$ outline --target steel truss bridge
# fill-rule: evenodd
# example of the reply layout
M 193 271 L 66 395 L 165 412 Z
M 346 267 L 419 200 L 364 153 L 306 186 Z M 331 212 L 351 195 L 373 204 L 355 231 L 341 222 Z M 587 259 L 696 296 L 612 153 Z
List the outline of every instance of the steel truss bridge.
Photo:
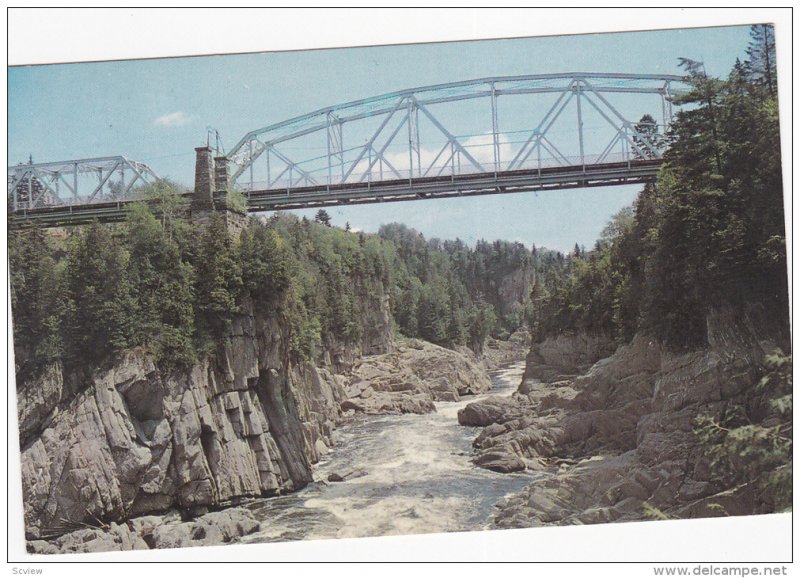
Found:
M 325 108 L 250 132 L 228 152 L 229 182 L 246 196 L 248 208 L 252 212 L 337 205 L 642 183 L 655 178 L 667 142 L 664 136 L 672 118 L 672 98 L 687 90 L 682 77 L 671 74 L 566 73 L 486 78 L 405 90 Z M 9 167 L 9 205 L 17 220 L 40 219 L 45 222 L 121 219 L 126 204 L 137 199 L 138 186 L 157 176 L 148 166 L 121 157 Z M 78 175 L 90 175 L 96 180 L 79 192 Z

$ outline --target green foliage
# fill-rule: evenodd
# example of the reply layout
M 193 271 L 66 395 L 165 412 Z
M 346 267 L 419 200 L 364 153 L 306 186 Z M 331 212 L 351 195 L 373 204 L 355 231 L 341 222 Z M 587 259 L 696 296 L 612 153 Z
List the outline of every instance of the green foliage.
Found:
M 96 223 L 73 233 L 69 241 L 65 286 L 70 305 L 66 313 L 66 353 L 69 360 L 77 364 L 84 360 L 98 363 L 109 355 L 136 344 L 138 308 L 129 274 L 129 254 L 112 235 L 109 229 Z
M 45 232 L 35 226 L 29 229 L 17 231 L 9 235 L 9 265 L 11 281 L 11 302 L 13 313 L 13 327 L 17 366 L 24 366 L 28 364 L 35 368 L 59 359 L 63 353 L 62 320 L 67 307 L 64 290 L 64 275 L 63 266 L 57 262 L 53 244 Z
M 767 89 L 771 97 L 774 97 L 777 90 L 777 65 L 775 55 L 775 46 L 774 27 L 770 24 L 758 24 L 750 27 L 751 43 L 747 51 L 748 59 L 745 65 L 749 74 L 754 81 Z
M 418 233 L 401 225 L 387 225 L 378 236 L 331 228 L 323 215 L 321 224 L 279 213 L 267 221 L 252 218 L 237 241 L 230 236 L 224 217 L 215 213 L 205 226 L 187 222 L 183 198 L 173 184 L 161 180 L 141 191 L 150 202 L 134 204 L 122 226 L 92 226 L 72 231 L 65 250 L 56 251 L 53 235 L 37 229 L 14 232 L 9 239 L 18 366 L 28 364 L 33 368 L 62 358 L 75 366 L 94 367 L 126 348 L 140 346 L 150 351 L 163 366 L 188 364 L 212 352 L 227 337 L 244 301 L 261 311 L 272 312 L 289 327 L 290 352 L 297 358 L 312 359 L 343 344 L 358 344 L 373 328 L 375 312 L 388 292 L 391 310 L 402 333 L 444 345 L 467 344 L 479 352 L 486 337 L 498 328 L 517 329 L 524 313 L 507 307 L 500 287 L 504 280 L 530 267 L 530 253 L 519 244 L 482 242 L 473 250 L 459 241 L 426 240 Z
M 646 519 L 653 520 L 668 520 L 672 518 L 659 509 L 652 505 L 648 502 L 644 502 L 642 505 L 643 514 Z
M 315 222 L 322 224 L 326 226 L 331 226 L 331 218 L 327 211 L 323 209 L 319 209 L 315 216 Z
M 736 483 L 755 482 L 759 488 L 761 499 L 770 504 L 776 512 L 791 506 L 792 484 L 792 426 L 791 422 L 792 400 L 792 356 L 777 351 L 764 359 L 765 374 L 753 389 L 758 396 L 750 405 L 738 404 L 730 406 L 719 416 L 702 415 L 695 419 L 695 431 L 709 459 L 712 470 L 718 475 Z
M 754 26 L 748 63 L 737 63 L 726 81 L 708 77 L 701 63 L 681 58 L 690 90 L 674 102 L 682 105 L 667 136 L 658 136 L 648 114 L 636 125 L 644 137 L 636 142 L 665 138 L 669 146 L 657 182 L 644 187 L 631 210 L 617 215 L 591 252 L 576 251 L 559 261 L 537 264 L 537 280 L 532 295 L 531 327 L 536 340 L 564 331 L 580 330 L 605 334 L 625 343 L 638 331 L 646 332 L 674 349 L 693 348 L 706 344 L 706 316 L 712 308 L 726 306 L 735 308 L 750 303 L 762 303 L 777 329 L 779 342 L 788 342 L 788 291 L 777 104 L 774 91 L 774 43 L 770 26 Z
M 226 207 L 231 210 L 243 214 L 247 214 L 247 203 L 243 194 L 236 188 L 231 187 L 226 191 L 225 202 Z
M 291 281 L 290 261 L 292 257 L 286 246 L 286 242 L 272 229 L 257 219 L 250 219 L 247 229 L 242 232 L 240 240 L 240 257 L 243 283 L 246 290 L 255 298 L 260 301 L 268 302 L 275 299 L 287 289 Z
M 481 240 L 472 249 L 458 239 L 453 241 L 427 240 L 418 232 L 403 225 L 394 223 L 380 227 L 379 237 L 395 246 L 398 263 L 393 269 L 393 313 L 402 333 L 407 336 L 418 337 L 443 345 L 466 344 L 479 352 L 487 335 L 506 336 L 525 323 L 527 295 L 519 300 L 513 293 L 524 288 L 533 272 L 531 254 L 522 244 L 499 241 L 491 243 Z
M 204 349 L 208 349 L 212 343 L 217 342 L 229 332 L 233 315 L 238 312 L 238 300 L 242 286 L 242 277 L 241 264 L 229 233 L 223 215 L 214 212 L 209 223 L 202 232 L 197 260 L 194 266 L 196 274 L 197 327 L 201 334 Z
M 194 328 L 194 271 L 190 264 L 184 261 L 173 230 L 177 223 L 175 215 L 165 218 L 164 212 L 160 213 L 161 223 L 144 204 L 132 208 L 127 220 L 126 235 L 124 241 L 130 254 L 128 274 L 133 295 L 137 302 L 137 312 L 132 339 L 135 343 L 148 346 L 158 358 L 169 362 L 188 363 L 195 359 L 193 340 Z

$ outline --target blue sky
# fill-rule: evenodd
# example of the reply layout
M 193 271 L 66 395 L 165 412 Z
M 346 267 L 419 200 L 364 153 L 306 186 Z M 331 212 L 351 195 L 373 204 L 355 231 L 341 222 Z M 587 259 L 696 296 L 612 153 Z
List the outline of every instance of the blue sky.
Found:
M 218 129 L 227 148 L 232 147 L 246 132 L 323 107 L 406 88 L 481 77 L 578 71 L 680 74 L 676 60 L 682 56 L 704 61 L 709 74 L 725 76 L 738 56 L 742 59 L 749 40 L 748 27 L 719 28 L 416 45 L 28 67 L 9 68 L 9 166 L 27 160 L 29 153 L 38 162 L 120 154 L 150 164 L 159 174 L 191 186 L 194 164 L 194 147 L 205 143 L 207 125 Z M 638 187 L 603 188 L 374 205 L 331 209 L 334 223 L 374 232 L 384 222 L 399 221 L 421 230 L 428 237 L 459 238 L 471 243 L 481 238 L 504 238 L 568 251 L 576 242 L 590 247 L 611 215 L 634 199 Z

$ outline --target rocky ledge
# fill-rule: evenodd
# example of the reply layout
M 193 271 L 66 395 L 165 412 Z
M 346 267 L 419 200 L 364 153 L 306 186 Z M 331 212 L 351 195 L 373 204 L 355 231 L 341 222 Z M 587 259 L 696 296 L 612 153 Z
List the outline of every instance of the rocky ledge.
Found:
M 491 387 L 491 381 L 484 368 L 476 362 L 467 350 L 455 351 L 416 339 L 410 339 L 399 343 L 391 353 L 365 357 L 353 367 L 345 386 L 346 400 L 341 403 L 342 410 L 371 414 L 412 413 L 427 413 L 435 411 L 434 401 L 457 401 L 463 396 L 483 393 Z
M 776 511 L 770 497 L 759 490 L 761 480 L 737 485 L 714 473 L 712 458 L 703 449 L 695 431 L 695 418 L 702 414 L 720 420 L 728 408 L 747 403 L 747 393 L 758 380 L 760 362 L 775 346 L 747 313 L 716 312 L 708 317 L 708 347 L 685 353 L 671 352 L 641 334 L 575 379 L 560 379 L 565 375 L 548 364 L 543 370 L 534 366 L 539 352 L 528 358 L 528 370 L 518 392 L 504 400 L 489 399 L 467 405 L 459 414 L 460 424 L 484 427 L 474 442 L 476 465 L 503 472 L 531 469 L 547 470 L 549 474 L 500 504 L 496 525 L 505 528 L 637 520 L 656 517 L 681 518 L 766 513 Z M 575 360 L 564 355 L 562 369 Z
M 88 527 L 62 535 L 51 541 L 41 540 L 32 540 L 27 543 L 28 552 L 36 554 L 74 553 L 84 552 L 117 551 L 218 545 L 233 543 L 242 537 L 258 531 L 260 526 L 250 511 L 244 508 L 229 508 L 221 511 L 208 513 L 188 521 L 182 520 L 181 516 L 176 510 L 164 515 L 154 515 L 135 518 L 119 524 L 114 522 L 100 527 Z

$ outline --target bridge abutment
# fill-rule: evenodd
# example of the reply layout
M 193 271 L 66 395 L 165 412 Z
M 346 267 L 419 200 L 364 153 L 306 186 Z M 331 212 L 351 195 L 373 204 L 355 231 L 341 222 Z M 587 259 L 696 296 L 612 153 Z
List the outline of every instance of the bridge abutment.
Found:
M 247 224 L 246 206 L 238 206 L 234 199 L 229 197 L 230 189 L 230 181 L 228 169 L 228 159 L 223 156 L 213 157 L 211 146 L 196 147 L 195 184 L 190 207 L 192 221 L 201 225 L 207 225 L 214 214 L 221 215 L 230 234 L 237 239 Z

